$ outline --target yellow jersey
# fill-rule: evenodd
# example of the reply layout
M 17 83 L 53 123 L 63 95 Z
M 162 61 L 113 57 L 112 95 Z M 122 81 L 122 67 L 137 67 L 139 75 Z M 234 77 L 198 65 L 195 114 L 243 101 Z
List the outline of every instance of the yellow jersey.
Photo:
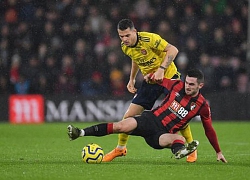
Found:
M 163 51 L 166 47 L 168 43 L 167 41 L 163 39 L 157 34 L 146 32 L 138 32 L 137 35 L 137 40 L 136 44 L 132 47 L 125 46 L 123 42 L 121 43 L 121 47 L 124 54 L 130 57 L 132 61 L 134 61 L 138 66 L 143 75 L 147 75 L 147 74 L 155 72 L 159 67 L 164 59 L 167 53 Z M 176 66 L 173 61 L 165 71 L 164 77 L 171 79 L 177 72 L 177 70 Z

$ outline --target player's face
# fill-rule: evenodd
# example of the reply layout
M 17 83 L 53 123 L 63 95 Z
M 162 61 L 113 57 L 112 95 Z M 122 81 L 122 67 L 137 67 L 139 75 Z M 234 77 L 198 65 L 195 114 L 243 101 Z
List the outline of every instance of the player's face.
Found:
M 137 40 L 137 33 L 136 29 L 132 29 L 128 28 L 124 30 L 122 30 L 118 29 L 118 34 L 122 42 L 127 46 L 131 46 L 135 45 L 135 44 Z
M 186 94 L 191 96 L 194 97 L 199 93 L 199 90 L 203 87 L 203 83 L 199 83 L 197 82 L 197 78 L 186 76 L 185 83 L 185 92 Z

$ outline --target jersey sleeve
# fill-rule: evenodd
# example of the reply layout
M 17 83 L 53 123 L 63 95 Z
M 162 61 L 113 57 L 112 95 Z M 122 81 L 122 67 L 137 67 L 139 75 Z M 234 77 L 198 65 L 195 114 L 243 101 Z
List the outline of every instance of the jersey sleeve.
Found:
M 202 121 L 206 136 L 216 152 L 217 153 L 221 151 L 219 145 L 216 133 L 212 125 L 212 122 L 210 108 L 207 102 L 206 102 L 204 106 L 202 108 L 200 112 L 200 116 Z
M 150 42 L 152 48 L 155 49 L 162 51 L 164 51 L 166 47 L 168 44 L 168 43 L 165 39 L 161 38 L 161 36 L 157 34 L 152 33 L 152 39 L 151 44 Z
M 169 90 L 171 89 L 174 84 L 178 81 L 179 81 L 181 80 L 177 80 L 171 79 L 163 78 L 163 81 L 160 83 L 158 84 L 164 87 Z

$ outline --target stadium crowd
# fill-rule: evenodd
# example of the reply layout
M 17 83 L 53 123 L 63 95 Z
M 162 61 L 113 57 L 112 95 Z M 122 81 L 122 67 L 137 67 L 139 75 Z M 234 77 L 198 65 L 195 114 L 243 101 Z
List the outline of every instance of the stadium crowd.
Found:
M 148 0 L 41 0 L 1 0 L 0 6 L 0 94 L 82 94 L 86 96 L 109 95 L 120 97 L 128 93 L 126 87 L 130 72 L 131 60 L 123 55 L 120 46 L 120 41 L 116 29 L 118 21 L 124 18 L 130 18 L 135 24 L 138 31 L 156 32 L 180 50 L 175 62 L 183 78 L 190 67 L 198 67 L 205 73 L 206 83 L 202 93 L 233 91 L 242 93 L 250 92 L 250 82 L 246 59 L 248 7 L 247 0 L 236 1 L 232 0 Z M 144 79 L 140 74 L 137 79 L 138 84 Z

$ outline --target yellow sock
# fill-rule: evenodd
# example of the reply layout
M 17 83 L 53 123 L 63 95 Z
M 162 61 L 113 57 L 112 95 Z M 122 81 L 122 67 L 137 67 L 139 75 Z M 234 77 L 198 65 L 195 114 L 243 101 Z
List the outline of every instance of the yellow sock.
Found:
M 126 146 L 129 136 L 129 135 L 122 133 L 118 135 L 118 146 Z
M 126 147 L 127 142 L 129 137 L 130 136 L 124 133 L 120 133 L 119 135 L 118 133 L 118 143 L 117 147 L 118 147 L 122 149 L 125 147 Z M 127 117 L 125 115 L 122 120 L 123 120 Z
M 184 129 L 180 130 L 180 131 L 182 135 L 186 140 L 187 143 L 189 143 L 193 141 L 193 139 L 190 126 L 189 123 Z

